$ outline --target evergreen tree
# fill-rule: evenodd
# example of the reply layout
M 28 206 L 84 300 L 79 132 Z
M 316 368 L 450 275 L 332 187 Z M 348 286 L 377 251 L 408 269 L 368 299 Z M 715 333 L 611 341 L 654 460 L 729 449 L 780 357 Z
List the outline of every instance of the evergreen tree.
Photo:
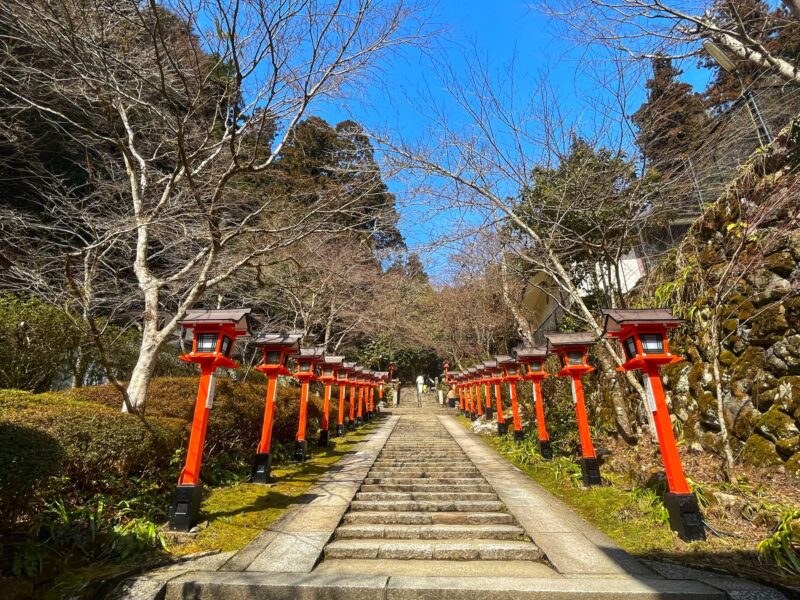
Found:
M 638 127 L 637 142 L 647 162 L 649 169 L 657 171 L 668 178 L 682 171 L 685 162 L 702 142 L 709 122 L 701 96 L 693 91 L 690 85 L 679 80 L 681 73 L 666 56 L 653 59 L 653 75 L 646 84 L 648 92 L 646 101 L 633 116 L 633 122 Z

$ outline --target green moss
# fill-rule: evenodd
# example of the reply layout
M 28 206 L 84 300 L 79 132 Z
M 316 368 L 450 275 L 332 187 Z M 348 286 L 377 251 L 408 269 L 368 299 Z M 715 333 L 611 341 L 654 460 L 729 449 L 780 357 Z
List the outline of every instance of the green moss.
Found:
M 800 451 L 791 457 L 785 464 L 785 471 L 787 476 L 800 480 Z
M 732 352 L 727 350 L 723 350 L 720 354 L 719 358 L 720 362 L 723 366 L 730 366 L 734 364 L 737 360 L 737 356 Z
M 797 428 L 792 417 L 781 411 L 777 405 L 773 405 L 769 410 L 760 417 L 756 424 L 756 430 L 766 438 L 775 442 L 781 440 L 790 438 L 800 433 Z
M 742 461 L 753 466 L 764 467 L 779 465 L 783 462 L 777 452 L 774 444 L 765 438 L 758 434 L 753 434 L 747 440 L 742 455 Z
M 242 548 L 282 515 L 289 506 L 300 496 L 313 486 L 317 479 L 346 454 L 367 437 L 376 425 L 372 423 L 355 432 L 350 432 L 343 438 L 336 439 L 336 447 L 321 450 L 309 460 L 301 464 L 290 463 L 273 469 L 272 473 L 276 483 L 270 486 L 242 483 L 227 487 L 212 488 L 201 504 L 202 515 L 209 523 L 191 541 L 177 542 L 169 545 L 169 552 L 175 556 L 210 550 L 232 551 Z

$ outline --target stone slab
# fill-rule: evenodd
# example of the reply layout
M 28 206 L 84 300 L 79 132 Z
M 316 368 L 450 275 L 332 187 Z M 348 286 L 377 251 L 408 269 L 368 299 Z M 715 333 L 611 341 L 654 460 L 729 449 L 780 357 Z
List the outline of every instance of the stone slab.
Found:
M 526 533 L 542 551 L 558 572 L 567 574 L 617 575 L 626 574 L 656 578 L 660 576 L 620 548 L 604 534 L 582 519 L 569 508 L 517 468 L 499 456 L 495 451 L 476 436 L 464 430 L 452 417 L 439 416 L 440 421 L 481 473 Z
M 398 576 L 389 578 L 386 600 L 416 600 L 430 598 L 441 600 L 553 600 L 562 599 L 601 600 L 631 599 L 642 600 L 686 599 L 691 600 L 721 600 L 727 597 L 723 592 L 697 582 L 659 579 L 643 579 L 625 578 L 621 579 L 509 578 L 498 579 L 490 577 L 414 577 Z

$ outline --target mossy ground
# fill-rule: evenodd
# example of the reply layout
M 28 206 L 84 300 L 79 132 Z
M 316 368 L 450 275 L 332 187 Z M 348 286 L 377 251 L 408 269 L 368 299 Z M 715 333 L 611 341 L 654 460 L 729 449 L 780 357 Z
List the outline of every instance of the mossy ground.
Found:
M 705 542 L 684 543 L 671 531 L 661 497 L 650 489 L 638 487 L 621 472 L 604 469 L 603 476 L 606 481 L 604 486 L 587 488 L 580 485 L 580 467 L 569 457 L 557 457 L 552 461 L 546 461 L 530 450 L 539 444 L 530 438 L 521 447 L 515 444 L 510 436 L 501 437 L 487 435 L 480 438 L 548 491 L 561 500 L 578 514 L 612 539 L 622 548 L 633 555 L 641 558 L 672 561 L 746 577 L 766 583 L 794 586 L 800 585 L 800 578 L 762 560 L 755 549 L 756 542 L 770 533 L 765 529 L 759 538 L 734 527 L 733 514 L 714 504 L 704 508 L 706 520 L 723 533 L 720 537 L 711 535 Z M 728 485 L 703 483 L 698 491 L 704 504 L 711 498 L 714 491 L 737 492 L 743 496 L 758 495 L 759 490 L 748 491 L 746 483 L 735 491 Z M 456 417 L 463 427 L 470 429 L 470 422 L 467 418 Z M 783 504 L 771 508 L 777 514 L 791 506 Z
M 280 517 L 295 500 L 313 486 L 317 479 L 371 433 L 377 425 L 374 421 L 353 432 L 349 432 L 342 438 L 331 439 L 331 447 L 324 449 L 313 448 L 311 458 L 303 464 L 287 462 L 276 465 L 272 471 L 274 483 L 267 486 L 242 482 L 220 487 L 207 487 L 201 507 L 202 530 L 197 534 L 176 536 L 165 532 L 167 546 L 165 551 L 149 556 L 139 556 L 129 561 L 99 564 L 74 570 L 57 581 L 45 598 L 78 597 L 95 597 L 98 588 L 105 588 L 102 582 L 118 577 L 123 574 L 146 570 L 150 567 L 186 555 L 211 551 L 234 551 L 244 547 L 266 528 Z

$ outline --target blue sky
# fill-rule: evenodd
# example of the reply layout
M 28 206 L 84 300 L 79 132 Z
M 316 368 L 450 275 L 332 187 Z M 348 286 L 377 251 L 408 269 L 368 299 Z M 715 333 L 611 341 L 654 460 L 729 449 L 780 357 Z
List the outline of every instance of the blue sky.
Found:
M 474 46 L 494 67 L 502 67 L 514 56 L 516 74 L 521 82 L 545 72 L 550 85 L 558 92 L 559 101 L 568 113 L 579 116 L 592 108 L 587 107 L 588 99 L 597 96 L 596 83 L 584 76 L 586 52 L 563 35 L 563 27 L 526 3 L 515 0 L 500 0 L 492 3 L 476 0 L 443 0 L 431 8 L 430 18 L 444 33 L 436 48 L 438 60 L 446 60 L 457 69 L 465 69 L 463 48 Z M 317 111 L 332 123 L 350 117 L 371 128 L 390 122 L 401 127 L 408 136 L 420 135 L 424 130 L 426 120 L 408 100 L 418 90 L 427 89 L 435 99 L 446 104 L 449 100 L 426 65 L 427 58 L 417 50 L 410 50 L 404 57 L 393 59 L 383 71 L 383 85 L 367 89 L 363 101 L 351 102 L 349 106 L 326 106 Z M 437 237 L 437 232 L 447 229 L 445 214 L 428 215 L 422 206 L 424 199 L 417 203 L 403 195 L 402 184 L 390 181 L 390 186 L 401 198 L 401 230 L 411 248 L 424 247 Z M 437 278 L 446 279 L 448 256 L 458 249 L 452 245 L 422 252 L 421 257 L 429 272 Z M 693 62 L 682 66 L 685 70 L 684 79 L 702 90 L 710 73 L 695 68 Z M 631 99 L 629 112 L 635 110 L 644 97 L 643 81 L 638 81 Z

